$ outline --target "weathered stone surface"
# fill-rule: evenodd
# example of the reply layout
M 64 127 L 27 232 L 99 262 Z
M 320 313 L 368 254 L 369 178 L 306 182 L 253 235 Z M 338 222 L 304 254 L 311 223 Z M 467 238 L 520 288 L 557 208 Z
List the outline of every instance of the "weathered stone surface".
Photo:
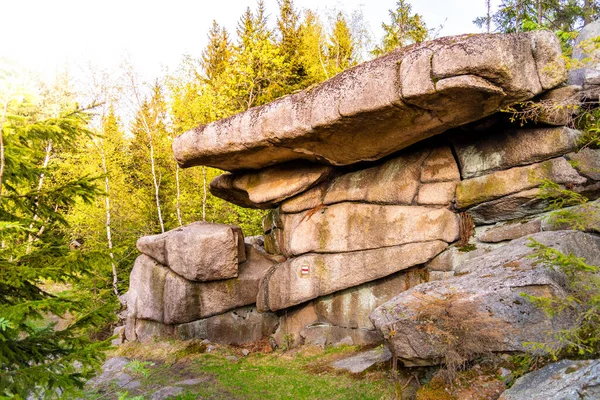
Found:
M 135 322 L 135 340 L 143 343 L 152 341 L 154 338 L 161 337 L 172 337 L 174 330 L 173 326 L 164 324 L 159 322 L 147 320 L 137 319 Z
M 296 196 L 285 201 L 281 205 L 281 211 L 285 213 L 296 213 L 315 208 L 323 203 L 324 197 L 329 184 L 325 183 L 322 183 Z
M 375 60 L 363 63 L 342 73 L 314 88 L 294 94 L 223 120 L 199 127 L 176 138 L 173 147 L 176 158 L 181 166 L 207 165 L 227 170 L 257 169 L 296 159 L 303 159 L 336 165 L 349 165 L 360 161 L 377 160 L 426 138 L 494 113 L 505 105 L 529 99 L 567 79 L 564 64 L 560 58 L 561 50 L 559 41 L 552 33 L 537 31 L 511 35 L 466 35 L 443 38 L 397 50 Z
M 446 248 L 447 244 L 441 240 L 421 243 L 414 243 L 377 249 L 334 254 L 309 254 L 289 260 L 272 269 L 261 282 L 257 302 L 258 309 L 275 311 L 308 301 L 312 299 L 378 279 L 413 266 L 425 263 Z
M 311 344 L 320 346 L 333 345 L 345 340 L 349 337 L 354 345 L 370 345 L 380 343 L 384 340 L 379 332 L 375 330 L 347 328 L 335 326 L 323 323 L 318 323 L 307 327 L 300 332 L 304 344 Z
M 246 261 L 244 238 L 241 229 L 237 226 L 199 222 L 195 222 L 186 226 L 172 230 L 162 234 L 143 237 L 137 241 L 137 247 L 140 252 L 149 256 L 189 280 L 196 281 L 208 281 L 232 278 L 238 275 L 238 263 Z
M 135 318 L 158 321 L 163 322 L 164 307 L 163 294 L 167 274 L 170 272 L 169 269 L 159 264 L 149 256 L 143 254 L 136 258 L 133 268 L 130 275 L 130 282 L 129 289 L 125 296 L 127 300 L 128 312 L 128 316 Z M 136 333 L 132 333 L 130 336 L 134 337 Z M 128 340 L 136 340 L 128 338 Z
M 150 400 L 164 400 L 173 398 L 177 396 L 183 392 L 183 388 L 179 387 L 170 386 L 166 386 L 156 391 L 150 396 Z
M 460 180 L 460 174 L 457 163 L 449 146 L 445 146 L 433 149 L 424 162 L 422 166 L 420 179 L 423 183 L 455 181 Z
M 324 198 L 323 203 L 327 205 L 348 201 L 383 204 L 411 204 L 418 190 L 421 166 L 427 154 L 421 151 L 408 153 L 387 161 L 381 165 L 349 173 L 336 178 L 330 185 Z
M 535 233 L 541 232 L 542 228 L 542 224 L 540 219 L 533 219 L 531 220 L 516 221 L 511 223 L 505 223 L 499 224 L 487 230 L 477 237 L 481 242 L 489 242 L 494 243 L 516 239 Z
M 489 224 L 521 218 L 541 213 L 547 209 L 549 202 L 544 199 L 540 199 L 540 189 L 535 189 L 527 190 L 478 205 L 469 209 L 468 212 L 473 218 L 475 225 Z
M 127 295 L 129 311 L 129 315 L 134 318 L 156 321 L 167 324 L 174 324 L 185 323 L 218 314 L 243 306 L 255 303 L 258 290 L 259 283 L 269 269 L 277 263 L 260 250 L 248 245 L 246 249 L 248 256 L 248 260 L 239 266 L 239 274 L 237 278 L 210 282 L 192 282 L 171 271 L 146 255 L 139 256 L 131 273 L 130 289 Z
M 175 326 L 175 337 L 182 340 L 197 339 L 207 339 L 215 343 L 238 345 L 254 342 L 267 337 L 274 332 L 278 324 L 278 319 L 276 315 L 272 313 L 261 313 L 257 312 L 255 307 L 251 306 L 238 309 L 208 318 L 187 323 Z
M 486 175 L 464 180 L 457 185 L 456 200 L 457 207 L 463 209 L 475 205 L 539 186 L 544 179 L 549 179 L 559 184 L 582 184 L 586 182 L 586 178 L 580 176 L 564 157 L 558 157 L 544 162 L 521 167 L 515 167 L 507 170 L 497 171 Z
M 457 266 L 458 266 L 470 259 L 480 256 L 490 251 L 496 246 L 485 244 L 478 244 L 473 246 L 475 247 L 467 250 L 461 248 L 456 245 L 450 246 L 430 261 L 425 264 L 425 265 L 430 272 L 430 281 L 431 279 L 431 272 L 451 272 L 455 270 Z
M 553 89 L 543 94 L 539 99 L 542 106 L 540 110 L 540 114 L 537 119 L 537 123 L 560 126 L 564 126 L 569 124 L 575 114 L 579 112 L 581 86 L 573 85 L 569 85 Z
M 276 331 L 271 337 L 277 346 L 286 349 L 304 344 L 304 339 L 300 334 L 305 328 L 319 322 L 319 318 L 316 313 L 313 302 L 309 302 L 286 310 L 280 318 L 279 326 Z
M 426 329 L 417 315 L 427 308 L 427 301 L 452 301 L 452 309 L 467 309 L 480 326 L 483 338 L 489 345 L 488 350 L 498 352 L 525 351 L 524 342 L 552 341 L 552 332 L 571 327 L 573 323 L 568 315 L 560 315 L 552 319 L 532 303 L 523 298 L 522 293 L 538 296 L 567 296 L 564 276 L 560 273 L 545 267 L 536 260 L 528 257 L 534 250 L 527 246 L 529 238 L 523 238 L 463 263 L 456 271 L 460 275 L 448 280 L 425 283 L 408 290 L 376 309 L 371 315 L 374 325 L 381 331 L 395 356 L 408 365 L 430 365 L 440 363 L 444 346 L 435 345 L 441 341 L 431 326 Z M 532 238 L 550 247 L 585 258 L 591 265 L 600 265 L 600 238 L 594 235 L 573 231 L 535 233 Z
M 470 178 L 486 174 L 495 171 L 538 162 L 567 153 L 575 149 L 581 135 L 580 131 L 564 127 L 517 129 L 495 133 L 491 135 L 483 136 L 479 133 L 475 135 L 466 135 L 455 140 L 455 149 L 461 168 L 463 178 Z
M 600 85 L 600 71 L 598 68 L 598 51 L 594 43 L 589 42 L 600 35 L 600 21 L 596 21 L 585 26 L 579 34 L 575 43 L 572 56 L 575 59 L 581 61 L 588 59 L 581 68 L 569 70 L 568 83 L 571 85 L 579 85 L 585 87 Z
M 317 325 L 327 327 L 309 331 L 323 333 L 325 335 L 333 328 L 338 332 L 349 332 L 354 339 L 359 340 L 373 339 L 374 327 L 368 317 L 370 313 L 377 307 L 403 291 L 426 281 L 426 273 L 424 268 L 411 268 L 381 279 L 318 298 L 314 300 L 285 310 L 280 319 L 280 324 L 276 332 L 272 337 L 278 347 L 283 347 L 287 348 L 304 344 L 304 339 L 301 333 L 307 334 L 307 328 Z M 318 341 L 328 342 L 325 336 L 318 340 L 315 332 L 311 338 Z M 382 337 L 378 336 L 376 341 L 380 341 Z
M 592 400 L 600 398 L 600 360 L 581 360 L 577 361 L 567 360 L 563 360 L 550 364 L 536 371 L 527 374 L 516 380 L 512 387 L 502 393 L 499 400 Z
M 354 356 L 333 362 L 331 365 L 334 369 L 347 371 L 356 374 L 362 373 L 375 366 L 389 361 L 393 355 L 387 346 L 366 351 Z
M 312 303 L 319 322 L 328 323 L 335 326 L 358 329 L 359 328 L 373 330 L 374 327 L 369 319 L 369 314 L 377 307 L 409 288 L 425 282 L 427 277 L 425 269 L 414 267 L 383 278 L 315 299 Z
M 304 191 L 327 177 L 332 171 L 332 167 L 323 165 L 304 162 L 292 162 L 253 172 L 231 173 L 219 176 L 210 183 L 211 194 L 243 207 L 265 209 L 276 207 L 279 203 Z
M 600 149 L 594 149 L 586 148 L 576 153 L 572 153 L 567 156 L 574 164 L 575 169 L 583 175 L 596 181 L 600 181 Z
M 309 212 L 283 215 L 283 244 L 282 252 L 285 256 L 305 254 L 309 252 L 326 253 L 343 252 L 393 246 L 408 243 L 442 240 L 449 243 L 458 239 L 459 228 L 457 215 L 446 209 L 439 209 L 417 206 L 401 206 L 346 203 L 340 203 L 326 207 L 313 213 Z
M 439 182 L 435 183 L 431 183 L 420 185 L 417 197 L 417 203 L 421 205 L 440 205 L 447 206 L 453 201 L 457 184 L 459 182 Z

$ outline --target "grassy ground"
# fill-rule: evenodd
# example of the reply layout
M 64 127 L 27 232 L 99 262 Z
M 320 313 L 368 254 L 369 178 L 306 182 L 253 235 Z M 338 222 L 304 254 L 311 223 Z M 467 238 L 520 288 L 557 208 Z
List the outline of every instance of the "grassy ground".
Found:
M 150 344 L 128 343 L 108 356 L 125 356 L 135 361 L 127 372 L 142 385 L 128 391 L 112 386 L 82 392 L 79 397 L 87 399 L 146 399 L 158 389 L 191 379 L 198 379 L 196 384 L 184 387 L 184 392 L 175 399 L 336 399 L 394 399 L 394 384 L 386 367 L 357 376 L 332 371 L 328 364 L 334 360 L 347 357 L 358 351 L 358 347 L 350 346 L 323 350 L 314 346 L 291 352 L 265 352 L 260 347 L 256 348 L 247 356 L 242 356 L 242 349 L 219 346 L 209 354 L 204 345 L 176 342 L 155 342 Z

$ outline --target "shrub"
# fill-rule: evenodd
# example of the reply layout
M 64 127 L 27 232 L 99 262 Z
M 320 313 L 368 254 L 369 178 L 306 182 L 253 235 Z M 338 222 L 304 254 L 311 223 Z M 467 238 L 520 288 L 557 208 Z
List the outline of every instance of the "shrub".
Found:
M 491 317 L 488 313 L 479 309 L 477 304 L 467 299 L 461 298 L 455 293 L 450 293 L 442 297 L 422 294 L 416 308 L 416 320 L 419 324 L 418 328 L 432 338 L 432 344 L 443 356 L 442 364 L 445 369 L 443 374 L 448 382 L 454 382 L 457 371 L 464 369 L 469 361 L 482 356 L 491 355 L 495 343 L 499 343 L 503 339 L 499 329 L 502 321 Z

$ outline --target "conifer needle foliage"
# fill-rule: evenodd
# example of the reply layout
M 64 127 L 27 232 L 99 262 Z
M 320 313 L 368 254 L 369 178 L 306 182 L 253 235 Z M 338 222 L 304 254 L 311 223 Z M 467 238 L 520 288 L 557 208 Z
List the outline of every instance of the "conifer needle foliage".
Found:
M 98 262 L 102 255 L 70 248 L 70 240 L 66 232 L 65 214 L 76 201 L 90 202 L 98 192 L 95 178 L 88 176 L 69 178 L 55 164 L 44 162 L 50 147 L 56 155 L 68 153 L 79 139 L 91 134 L 87 129 L 88 113 L 79 109 L 47 117 L 33 107 L 14 102 L 6 103 L 1 125 L 3 169 L 1 176 L 0 219 L 0 398 L 25 398 L 32 394 L 47 398 L 63 393 L 73 386 L 81 386 L 99 363 L 102 349 L 107 347 L 106 342 L 92 342 L 89 332 L 106 321 L 108 309 L 84 293 L 75 293 L 73 289 L 77 283 L 89 277 L 94 263 Z M 59 329 L 54 319 L 63 323 Z M 39 184 L 43 177 L 44 185 Z

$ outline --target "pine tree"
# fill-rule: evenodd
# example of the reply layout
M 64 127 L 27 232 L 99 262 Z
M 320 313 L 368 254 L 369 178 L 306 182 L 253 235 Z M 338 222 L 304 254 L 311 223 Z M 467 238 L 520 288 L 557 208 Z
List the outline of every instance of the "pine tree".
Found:
M 338 12 L 336 16 L 332 31 L 327 46 L 328 69 L 330 74 L 333 75 L 343 71 L 356 63 L 355 58 L 353 38 L 347 22 L 346 18 L 342 12 Z
M 268 29 L 265 6 L 263 1 L 259 0 L 255 14 L 248 8 L 239 22 L 237 29 L 238 42 L 235 48 L 231 64 L 226 73 L 227 79 L 224 83 L 225 96 L 234 101 L 238 111 L 246 110 L 254 106 L 264 104 L 284 94 L 288 68 L 285 62 L 285 58 L 274 40 L 272 31 Z
M 87 126 L 89 115 L 80 110 L 62 111 L 54 117 L 44 117 L 37 107 L 13 100 L 3 103 L 0 134 L 2 140 L 1 163 L 4 167 L 1 176 L 0 223 L 0 396 L 11 398 L 25 398 L 32 394 L 43 397 L 83 385 L 104 356 L 99 350 L 107 349 L 107 342 L 91 342 L 90 333 L 106 321 L 111 310 L 106 303 L 91 300 L 80 293 L 75 296 L 72 292 L 58 292 L 53 288 L 56 283 L 75 285 L 89 278 L 93 265 L 104 256 L 91 251 L 71 249 L 65 215 L 77 201 L 91 202 L 98 193 L 97 183 L 94 178 L 80 175 L 70 179 L 61 171 L 59 163 L 52 162 L 43 169 L 47 144 L 51 141 L 57 154 L 63 155 L 75 147 L 78 141 L 90 135 Z M 64 329 L 58 330 L 48 321 L 49 316 L 65 317 L 69 321 Z M 47 175 L 43 188 L 38 190 L 40 173 Z M 34 240 L 27 240 L 31 234 Z
M 376 47 L 372 52 L 374 56 L 379 56 L 395 49 L 401 47 L 414 43 L 419 43 L 425 41 L 428 36 L 428 31 L 420 14 L 411 14 L 411 5 L 405 0 L 398 0 L 396 4 L 396 10 L 389 10 L 390 20 L 390 24 L 382 23 L 382 27 L 384 31 L 384 36 L 381 45 Z
M 301 53 L 301 33 L 300 16 L 294 6 L 293 0 L 278 0 L 279 8 L 279 16 L 277 22 L 279 37 L 279 47 L 285 63 L 289 67 L 287 86 L 286 91 L 293 91 L 305 87 L 305 81 L 307 76 L 306 67 L 302 62 Z
M 208 43 L 202 54 L 201 65 L 206 77 L 209 82 L 214 82 L 222 75 L 230 61 L 231 56 L 231 52 L 228 33 L 226 29 L 219 26 L 215 20 L 214 21 L 208 35 L 209 42 Z
M 579 31 L 584 24 L 594 19 L 600 10 L 600 2 L 593 0 L 502 0 L 496 12 L 492 14 L 491 21 L 498 32 L 506 33 L 533 30 L 542 28 L 553 30 L 566 40 L 572 39 L 574 35 L 565 35 L 569 33 Z M 488 25 L 488 16 L 474 19 L 475 24 L 481 27 Z

